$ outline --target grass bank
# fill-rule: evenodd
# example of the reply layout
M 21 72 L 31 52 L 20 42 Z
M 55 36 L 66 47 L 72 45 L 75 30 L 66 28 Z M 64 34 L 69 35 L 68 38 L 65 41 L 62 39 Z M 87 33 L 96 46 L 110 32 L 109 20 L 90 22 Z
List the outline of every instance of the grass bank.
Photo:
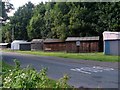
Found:
M 110 62 L 118 62 L 119 58 L 118 60 L 118 56 L 109 55 L 105 55 L 102 53 L 73 53 L 59 52 L 50 52 L 36 51 L 13 51 L 16 52 L 24 54 L 26 54 L 38 55 L 43 56 L 53 56 L 57 57 L 68 58 L 80 60 L 82 59 L 85 60 L 93 60 L 97 61 Z
M 2 69 L 1 68 L 2 72 L 5 72 L 13 69 L 15 67 L 13 66 L 8 64 L 3 61 L 0 63 L 0 66 Z
M 32 88 L 55 88 L 55 90 L 59 90 L 59 88 L 73 88 L 73 87 L 68 85 L 67 82 L 69 78 L 69 76 L 65 75 L 61 78 L 59 80 L 55 80 L 51 79 L 47 76 L 47 70 L 48 69 L 44 68 L 38 72 L 38 71 L 33 68 L 35 67 L 28 67 L 28 66 L 24 68 L 21 68 L 20 65 L 19 61 L 15 60 L 15 66 L 10 65 L 5 62 L 0 63 L 0 67 L 2 67 L 2 72 L 5 72 L 1 74 L 0 75 L 0 80 L 3 82 L 0 82 L 0 87 L 3 88 L 10 88 L 10 87 L 14 89 L 15 88 L 27 88 L 25 89 L 29 88 L 27 89 Z
M 66 83 L 67 81 L 63 76 L 62 81 L 63 82 L 65 83 L 61 84 L 61 82 L 59 80 L 57 81 L 50 79 L 48 77 L 46 73 L 47 73 L 45 69 L 43 69 L 39 72 L 38 72 L 33 68 L 31 67 L 21 68 L 20 69 L 19 64 L 15 64 L 18 65 L 18 66 L 12 66 L 4 62 L 2 62 L 1 64 L 0 62 L 0 66 L 2 66 L 2 72 L 4 72 L 4 74 L 2 74 L 3 80 L 3 88 L 7 88 L 5 87 L 10 88 L 10 87 L 13 88 L 37 88 L 35 87 L 44 88 L 60 88 L 64 87 L 65 89 L 65 87 L 69 88 L 71 87 L 67 84 Z M 1 79 L 1 74 L 0 77 Z M 24 77 L 23 75 L 24 73 Z

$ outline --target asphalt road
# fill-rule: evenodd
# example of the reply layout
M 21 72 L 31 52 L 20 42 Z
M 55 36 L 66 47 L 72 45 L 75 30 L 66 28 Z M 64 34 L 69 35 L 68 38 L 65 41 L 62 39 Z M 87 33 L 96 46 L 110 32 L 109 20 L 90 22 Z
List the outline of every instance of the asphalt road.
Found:
M 76 60 L 60 58 L 56 57 L 40 56 L 23 54 L 19 54 L 14 52 L 7 52 L 2 53 L 2 60 L 3 60 L 8 63 L 14 65 L 13 59 L 18 59 L 20 61 L 21 65 L 21 67 L 26 67 L 27 65 L 31 65 L 39 71 L 42 67 L 47 67 L 48 69 L 48 76 L 51 78 L 56 80 L 57 79 L 61 78 L 64 74 L 68 74 L 71 77 L 69 81 L 67 82 L 71 85 L 77 87 L 81 87 L 81 86 L 89 88 L 118 88 L 118 65 L 117 63 L 99 62 L 94 61 L 80 60 Z

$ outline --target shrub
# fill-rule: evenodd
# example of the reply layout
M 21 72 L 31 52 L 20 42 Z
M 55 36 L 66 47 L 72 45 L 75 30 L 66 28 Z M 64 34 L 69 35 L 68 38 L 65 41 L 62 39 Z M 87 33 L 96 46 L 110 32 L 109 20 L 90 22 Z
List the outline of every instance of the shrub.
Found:
M 62 88 L 70 88 L 69 84 L 68 86 L 67 83 L 68 79 L 69 81 L 69 77 L 66 75 L 62 77 L 64 78 L 62 78 L 57 81 L 52 80 L 47 77 L 47 68 L 44 68 L 39 71 L 41 72 L 39 72 L 32 67 L 30 66 L 28 66 L 22 69 L 21 70 L 19 61 L 15 60 L 15 68 L 11 70 L 10 70 L 3 74 L 3 88 L 53 88 L 57 89 Z

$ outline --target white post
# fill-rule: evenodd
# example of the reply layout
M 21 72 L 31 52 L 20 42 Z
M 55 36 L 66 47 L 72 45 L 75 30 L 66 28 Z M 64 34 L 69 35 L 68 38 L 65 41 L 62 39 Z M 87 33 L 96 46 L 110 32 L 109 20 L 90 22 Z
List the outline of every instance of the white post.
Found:
M 12 29 L 12 43 L 14 40 L 14 26 Z M 14 50 L 14 43 L 13 45 L 13 52 Z

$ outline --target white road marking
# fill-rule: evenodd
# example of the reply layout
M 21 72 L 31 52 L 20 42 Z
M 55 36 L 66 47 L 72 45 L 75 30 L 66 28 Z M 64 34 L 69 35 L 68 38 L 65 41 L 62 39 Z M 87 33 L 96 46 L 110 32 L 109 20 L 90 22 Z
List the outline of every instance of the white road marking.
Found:
M 115 70 L 113 68 L 101 67 L 97 66 L 93 66 L 93 68 L 100 69 L 104 69 L 102 70 L 108 71 Z
M 76 68 L 70 69 L 70 70 L 79 72 L 88 74 L 100 72 L 107 71 L 115 70 L 112 68 L 102 67 L 98 66 L 94 66 L 92 67 L 86 67 Z
M 88 67 L 82 67 L 84 68 L 80 68 L 83 70 L 93 72 L 102 72 L 102 70 L 92 68 Z
M 92 74 L 90 72 L 82 71 L 81 69 L 76 68 L 74 69 L 70 69 L 70 70 L 74 71 L 83 72 L 81 73 Z
M 88 74 L 92 74 L 89 72 L 87 72 L 82 70 L 78 68 L 76 68 L 77 71 Z

